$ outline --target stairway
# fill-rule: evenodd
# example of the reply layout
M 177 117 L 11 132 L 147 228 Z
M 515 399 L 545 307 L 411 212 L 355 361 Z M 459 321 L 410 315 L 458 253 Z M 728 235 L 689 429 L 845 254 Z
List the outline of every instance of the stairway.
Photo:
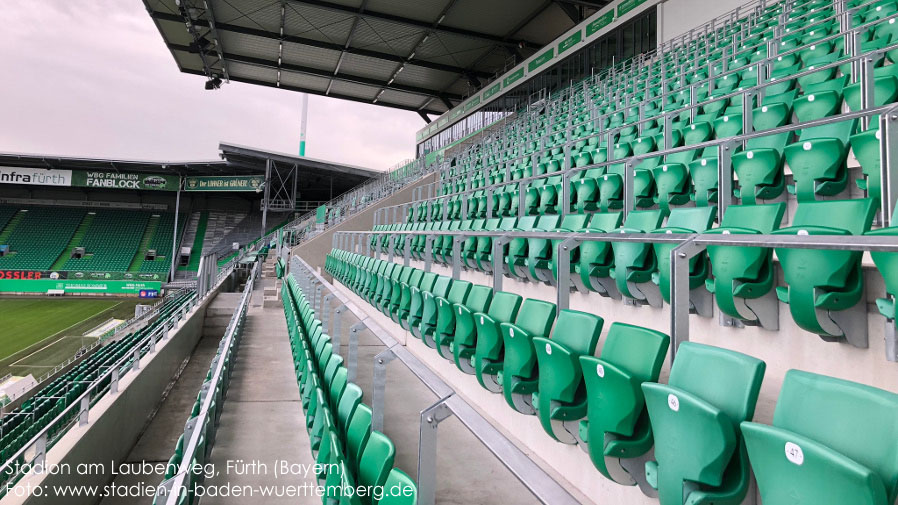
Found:
M 20 210 L 15 213 L 15 214 L 8 222 L 4 228 L 0 232 L 0 244 L 7 244 L 8 239 L 11 234 L 17 226 L 24 218 L 28 211 Z
M 73 252 L 80 244 L 91 224 L 95 216 L 92 212 L 85 213 L 85 215 L 65 249 L 63 251 L 50 268 L 51 271 L 57 271 L 61 269 L 68 259 L 70 259 Z
M 139 271 L 143 264 L 151 241 L 158 227 L 160 219 L 160 215 L 152 215 L 149 220 L 146 227 L 142 238 L 135 255 L 128 269 L 129 272 L 135 272 Z

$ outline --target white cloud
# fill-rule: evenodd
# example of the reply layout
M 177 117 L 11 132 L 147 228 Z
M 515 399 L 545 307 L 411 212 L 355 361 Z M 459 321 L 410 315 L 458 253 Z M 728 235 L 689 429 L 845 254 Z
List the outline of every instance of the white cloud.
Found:
M 298 152 L 300 116 L 300 94 L 288 91 L 237 83 L 225 84 L 219 91 L 204 91 L 204 78 L 181 73 L 140 0 L 104 0 L 72 2 L 61 0 L 5 0 L 0 11 L 0 60 L 5 64 L 0 76 L 0 151 L 106 158 L 168 160 L 216 159 L 219 141 L 285 152 Z M 411 112 L 311 95 L 306 156 L 383 170 L 414 154 L 414 132 L 424 125 L 419 116 Z

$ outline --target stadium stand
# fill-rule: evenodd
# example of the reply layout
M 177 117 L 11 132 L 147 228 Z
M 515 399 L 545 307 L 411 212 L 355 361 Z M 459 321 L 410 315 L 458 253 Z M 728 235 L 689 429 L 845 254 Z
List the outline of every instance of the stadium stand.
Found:
M 87 217 L 94 216 L 81 240 L 73 239 L 70 247 L 84 247 L 85 257 L 64 259 L 61 270 L 73 270 L 119 272 L 127 270 L 135 256 L 147 226 L 150 215 L 146 212 L 107 210 L 93 212 L 89 212 Z
M 9 233 L 4 241 L 9 247 L 10 253 L 0 258 L 0 269 L 49 270 L 68 244 L 86 213 L 83 209 L 66 209 L 47 207 L 20 208 L 7 224 L 3 234 Z

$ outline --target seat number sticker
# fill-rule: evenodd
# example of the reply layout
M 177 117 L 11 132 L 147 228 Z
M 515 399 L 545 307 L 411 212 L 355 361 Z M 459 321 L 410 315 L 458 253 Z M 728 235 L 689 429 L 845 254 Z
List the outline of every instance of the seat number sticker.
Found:
M 552 353 L 551 345 L 547 343 L 546 343 L 545 347 L 546 353 L 547 355 L 551 355 Z
M 788 441 L 785 445 L 785 453 L 787 460 L 796 465 L 802 465 L 804 461 L 804 457 L 802 449 L 796 444 Z
M 668 397 L 668 405 L 670 409 L 676 412 L 678 412 L 680 407 L 679 400 L 677 396 L 673 394 L 669 394 Z
M 598 376 L 598 377 L 603 378 L 605 374 L 605 372 L 604 368 L 602 364 L 597 364 L 596 372 Z
M 514 333 L 514 329 L 513 328 L 509 328 L 509 336 L 510 338 L 514 338 L 515 337 Z

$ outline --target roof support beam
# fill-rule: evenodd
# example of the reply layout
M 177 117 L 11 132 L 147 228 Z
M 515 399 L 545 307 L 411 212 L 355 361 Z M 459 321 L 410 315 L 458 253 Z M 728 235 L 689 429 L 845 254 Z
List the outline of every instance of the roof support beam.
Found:
M 279 66 L 277 61 L 231 53 L 223 53 L 228 61 L 292 72 L 294 72 L 343 81 L 372 86 L 425 96 L 436 96 L 437 91 L 413 86 L 394 84 L 388 85 L 384 82 L 366 77 L 343 74 L 334 77 L 331 72 L 304 66 L 283 63 Z M 171 50 L 197 53 L 194 49 L 189 46 L 170 44 Z M 448 94 L 450 98 L 460 100 L 461 96 Z
M 323 91 L 281 84 L 280 89 L 312 94 L 320 96 L 326 96 L 361 103 L 370 104 L 370 100 L 362 98 L 333 93 L 326 95 Z M 438 115 L 443 114 L 440 111 L 384 102 L 379 102 L 378 105 L 402 110 L 413 111 L 417 111 L 421 110 L 429 114 Z M 232 76 L 231 80 L 238 82 L 275 88 L 275 83 L 271 82 L 247 78 Z M 184 68 L 182 72 L 201 76 L 206 74 L 199 70 Z
M 583 19 L 581 6 L 574 5 L 570 3 L 565 2 L 561 0 L 556 0 L 555 3 L 575 24 L 580 23 Z
M 418 115 L 425 121 L 425 123 L 429 124 L 433 121 L 427 116 L 427 114 L 421 111 L 417 111 Z
M 537 49 L 542 46 L 536 43 L 524 40 L 502 40 L 502 37 L 454 27 L 441 26 L 433 31 L 446 33 L 508 45 L 517 45 L 522 44 L 526 47 L 530 47 Z M 369 11 L 364 15 L 373 19 L 377 19 L 419 28 L 427 30 L 432 28 L 432 24 L 425 21 L 420 21 L 389 14 Z M 295 4 L 306 5 L 343 13 L 356 14 L 356 8 L 348 6 L 332 3 L 325 0 L 289 0 Z
M 347 47 L 343 45 L 290 35 L 285 35 L 261 29 L 223 23 L 218 22 L 216 26 L 219 32 L 225 31 L 265 38 L 325 49 L 396 62 L 402 62 L 406 60 L 403 56 L 380 52 L 361 48 Z M 470 70 L 460 67 L 417 59 L 412 59 L 407 62 L 415 66 L 459 74 L 469 71 L 481 78 L 488 78 L 491 73 L 474 70 Z M 183 17 L 162 12 L 153 12 L 152 17 L 158 20 L 184 23 Z M 206 20 L 194 20 L 194 25 L 208 27 Z

